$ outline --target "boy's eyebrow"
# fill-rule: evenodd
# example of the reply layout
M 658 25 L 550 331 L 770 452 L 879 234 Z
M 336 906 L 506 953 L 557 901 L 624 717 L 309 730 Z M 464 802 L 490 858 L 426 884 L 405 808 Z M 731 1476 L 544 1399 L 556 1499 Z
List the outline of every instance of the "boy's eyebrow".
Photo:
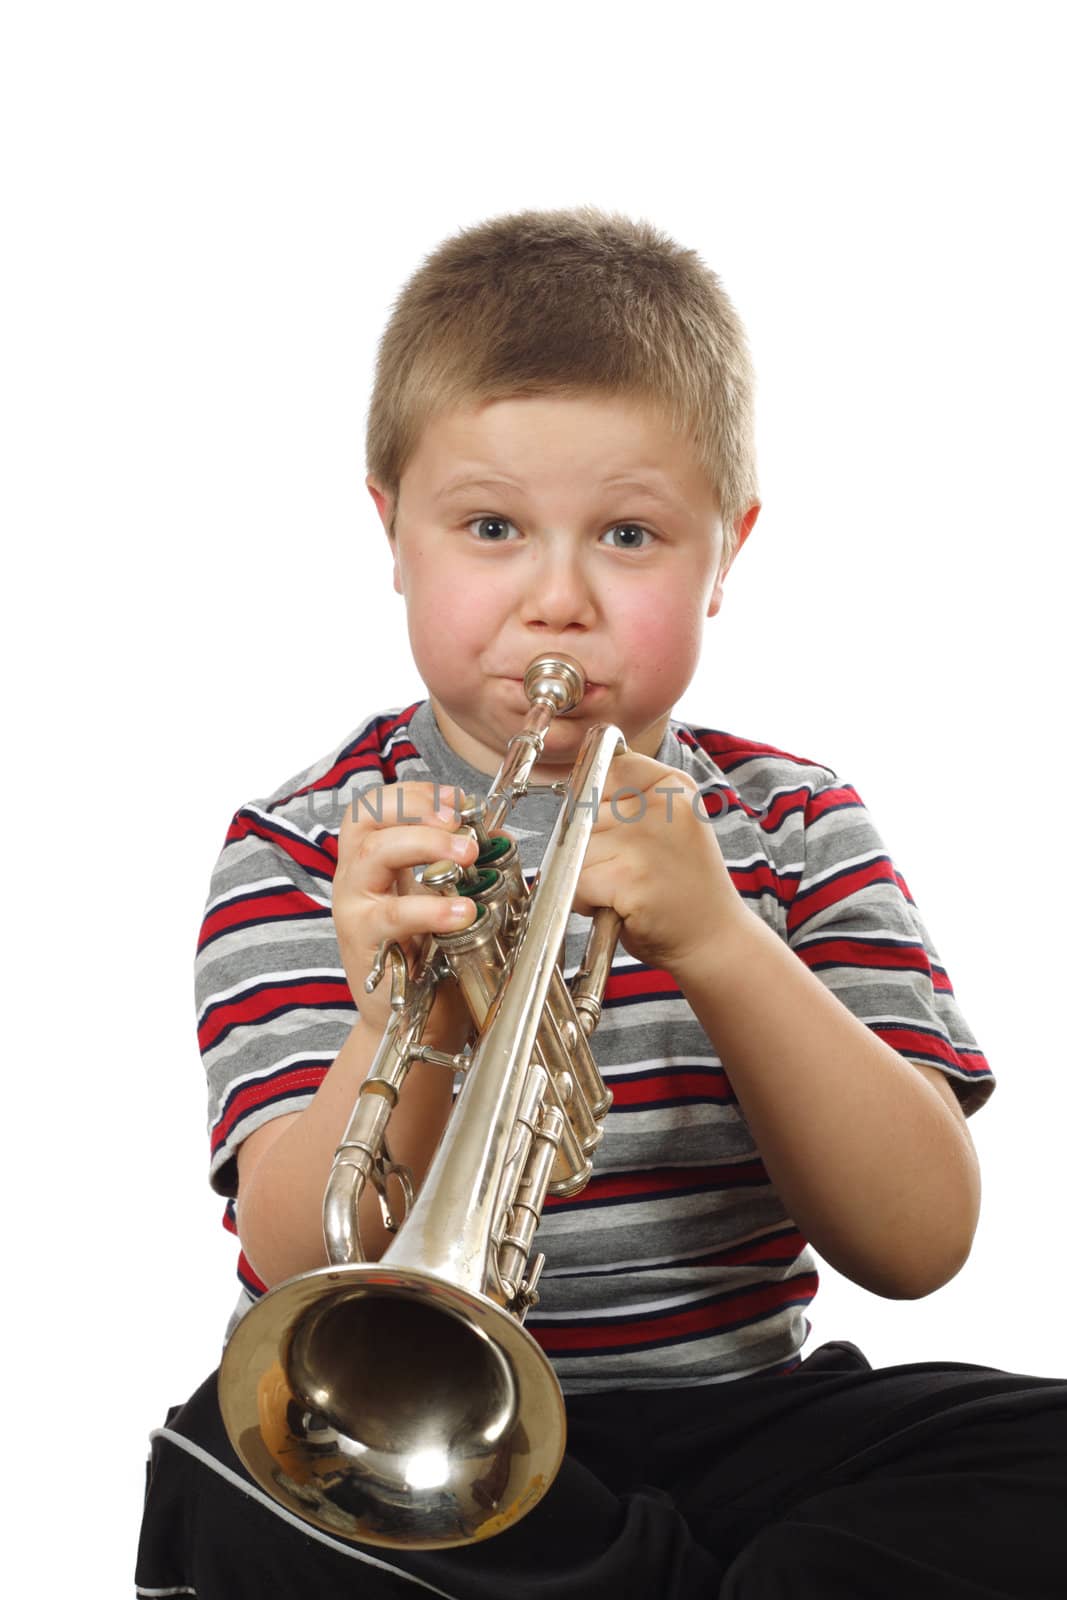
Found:
M 473 489 L 491 489 L 504 487 L 523 492 L 523 485 L 504 475 L 480 475 L 463 474 L 448 481 L 434 498 L 440 503 L 455 494 Z M 619 488 L 638 491 L 649 497 L 668 505 L 678 505 L 678 499 L 666 489 L 662 489 L 640 477 L 623 475 L 603 480 L 601 487 L 607 489 Z
M 678 504 L 678 498 L 669 491 L 668 480 L 663 479 L 663 488 L 641 477 L 624 475 L 604 480 L 603 488 L 620 488 L 639 491 L 649 497 L 670 505 Z M 659 478 L 660 474 L 656 473 L 652 476 Z
M 521 491 L 522 485 L 504 475 L 489 475 L 463 474 L 449 480 L 438 493 L 435 498 L 440 501 L 453 494 L 474 488 L 492 489 L 498 487 L 506 487 Z

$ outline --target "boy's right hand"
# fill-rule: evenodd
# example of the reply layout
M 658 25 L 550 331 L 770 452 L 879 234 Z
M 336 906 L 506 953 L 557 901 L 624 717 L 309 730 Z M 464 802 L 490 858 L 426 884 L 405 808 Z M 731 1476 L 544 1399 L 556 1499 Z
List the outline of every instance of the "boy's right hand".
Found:
M 465 929 L 474 920 L 475 904 L 468 898 L 438 895 L 416 883 L 412 868 L 448 857 L 468 868 L 477 858 L 477 842 L 467 833 L 458 833 L 457 791 L 422 781 L 390 784 L 372 793 L 372 807 L 365 800 L 347 810 L 339 833 L 337 870 L 334 876 L 332 914 L 344 969 L 361 1021 L 383 1034 L 390 1019 L 391 970 L 388 961 L 378 986 L 369 995 L 363 986 L 382 942 L 395 941 L 403 950 L 412 974 L 429 934 Z M 462 1034 L 467 1011 L 454 979 L 439 985 L 426 1035 L 444 1039 Z

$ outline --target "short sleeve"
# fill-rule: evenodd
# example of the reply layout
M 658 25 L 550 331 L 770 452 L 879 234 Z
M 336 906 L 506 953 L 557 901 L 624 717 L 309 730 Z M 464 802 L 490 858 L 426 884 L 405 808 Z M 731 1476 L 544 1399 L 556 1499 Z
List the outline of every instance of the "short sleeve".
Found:
M 941 1069 L 951 1081 L 966 1116 L 972 1115 L 992 1094 L 996 1080 L 957 1003 L 953 987 L 904 880 L 891 859 L 857 791 L 829 772 L 827 785 L 812 789 L 804 807 L 804 865 L 788 906 L 786 925 L 789 946 L 853 1013 L 889 1045 L 913 1062 Z
M 236 1149 L 248 1134 L 274 1117 L 306 1107 L 353 1026 L 357 1013 L 344 972 L 331 917 L 331 893 L 337 853 L 336 836 L 322 828 L 302 828 L 263 805 L 249 804 L 234 816 L 213 874 L 199 940 L 195 970 L 198 1040 L 207 1076 L 211 1184 L 218 1193 L 232 1197 L 237 1192 Z

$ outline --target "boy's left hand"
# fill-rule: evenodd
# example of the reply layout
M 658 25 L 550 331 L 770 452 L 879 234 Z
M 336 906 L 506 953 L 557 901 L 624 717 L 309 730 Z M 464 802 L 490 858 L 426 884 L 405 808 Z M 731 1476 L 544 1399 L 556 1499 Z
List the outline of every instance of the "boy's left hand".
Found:
M 598 906 L 612 906 L 623 920 L 619 943 L 635 959 L 673 974 L 719 938 L 726 938 L 748 910 L 734 886 L 716 840 L 713 823 L 694 778 L 645 755 L 628 752 L 613 759 L 598 810 L 573 904 L 576 913 L 590 917 Z

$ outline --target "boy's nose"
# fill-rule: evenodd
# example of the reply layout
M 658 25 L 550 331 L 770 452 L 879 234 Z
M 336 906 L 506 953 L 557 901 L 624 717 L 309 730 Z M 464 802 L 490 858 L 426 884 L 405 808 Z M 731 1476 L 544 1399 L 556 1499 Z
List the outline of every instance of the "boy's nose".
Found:
M 577 552 L 557 549 L 553 551 L 542 550 L 526 572 L 521 604 L 523 621 L 532 626 L 540 625 L 554 632 L 560 632 L 569 627 L 589 627 L 595 619 L 596 609 L 591 585 L 580 556 Z

